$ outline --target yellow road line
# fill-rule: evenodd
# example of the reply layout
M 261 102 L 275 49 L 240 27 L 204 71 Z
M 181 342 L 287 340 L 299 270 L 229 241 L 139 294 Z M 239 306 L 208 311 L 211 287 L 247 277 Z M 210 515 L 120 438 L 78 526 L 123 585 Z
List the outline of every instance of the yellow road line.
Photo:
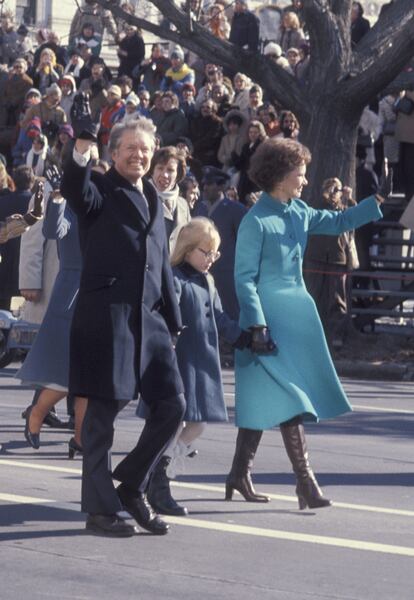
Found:
M 367 505 L 338 502 L 334 501 L 333 505 L 337 508 L 344 508 L 354 510 L 402 516 L 414 517 L 414 511 L 402 509 L 394 509 Z M 171 483 L 174 487 L 198 490 L 209 492 L 218 492 L 224 495 L 224 485 L 220 487 L 220 486 L 172 481 Z M 272 499 L 289 502 L 297 504 L 298 500 L 295 496 L 291 496 L 268 493 L 261 490 L 262 493 L 264 493 Z
M 14 467 L 48 471 L 60 473 L 67 473 L 81 476 L 81 469 L 47 465 L 0 458 L 0 464 Z M 388 514 L 396 516 L 403 516 L 414 517 L 414 511 L 402 509 L 394 509 L 383 507 L 350 503 L 334 502 L 335 508 L 343 508 L 351 510 L 356 510 L 384 514 Z M 224 495 L 224 486 L 173 481 L 170 483 L 175 487 L 184 489 L 204 491 L 210 493 L 216 492 Z M 294 496 L 289 496 L 285 495 L 268 493 L 267 495 L 272 499 L 292 503 L 297 503 L 297 498 Z
M 354 409 L 368 411 L 383 412 L 387 413 L 408 414 L 414 414 L 414 410 L 406 409 L 401 409 L 385 407 L 372 406 L 353 404 L 351 400 L 351 404 Z M 233 398 L 235 397 L 235 393 L 231 392 L 225 392 L 224 395 L 225 396 Z
M 168 517 L 167 521 L 172 524 L 225 533 L 229 533 L 289 541 L 321 545 L 353 550 L 366 551 L 411 557 L 414 557 L 414 548 L 352 539 L 329 536 L 322 536 L 309 534 L 239 525 L 222 522 L 208 521 L 186 517 Z M 4 494 L 0 494 L 0 501 L 12 503 L 26 503 L 37 504 L 56 503 L 55 500 L 35 498 L 33 497 Z
M 353 408 L 366 411 L 384 412 L 388 413 L 407 414 L 414 414 L 414 410 L 390 408 L 380 407 L 361 405 L 352 404 L 352 401 L 351 403 L 353 407 Z
M 206 521 L 198 519 L 174 517 L 168 517 L 167 521 L 176 525 L 186 526 L 232 533 L 268 538 L 331 546 L 355 550 L 367 551 L 405 556 L 414 557 L 414 548 L 369 542 L 361 540 L 357 540 L 299 533 L 288 531 L 277 530 L 230 524 L 219 522 Z
M 3 459 L 2 457 L 0 460 L 0 464 L 16 467 L 33 469 L 36 470 L 40 470 L 56 472 L 67 473 L 81 475 L 82 472 L 81 469 L 77 469 L 65 467 L 47 465 L 35 463 L 27 463 L 22 461 Z
M 26 503 L 35 504 L 52 503 L 56 502 L 55 500 L 25 496 L 10 494 L 0 493 L 0 501 L 13 503 L 26 504 Z

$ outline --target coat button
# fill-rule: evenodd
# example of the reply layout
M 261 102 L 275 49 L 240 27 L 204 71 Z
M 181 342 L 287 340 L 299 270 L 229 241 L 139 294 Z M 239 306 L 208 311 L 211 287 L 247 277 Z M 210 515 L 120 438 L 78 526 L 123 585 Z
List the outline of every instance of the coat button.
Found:
M 206 314 L 206 317 L 210 317 L 211 315 L 210 311 L 209 313 L 208 311 Z
M 295 239 L 295 236 L 291 233 L 289 236 L 290 239 L 293 240 Z
M 209 307 L 209 303 L 207 300 L 205 303 L 205 307 Z
M 150 268 L 149 264 L 146 264 L 145 266 L 145 270 L 148 271 L 150 270 Z

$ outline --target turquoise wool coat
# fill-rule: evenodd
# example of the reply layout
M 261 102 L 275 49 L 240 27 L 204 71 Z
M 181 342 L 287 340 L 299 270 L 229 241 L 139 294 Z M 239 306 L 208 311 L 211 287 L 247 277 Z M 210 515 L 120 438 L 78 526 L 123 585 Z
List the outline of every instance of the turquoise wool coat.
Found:
M 280 351 L 267 355 L 253 354 L 250 350 L 236 351 L 236 425 L 240 427 L 260 430 L 269 428 L 302 414 L 305 420 L 316 420 L 334 417 L 351 409 L 335 371 L 315 304 L 305 287 L 302 274 L 302 262 L 309 234 L 337 235 L 381 218 L 382 214 L 374 197 L 369 197 L 358 205 L 343 212 L 313 209 L 297 198 L 285 204 L 277 201 L 264 192 L 257 203 L 244 218 L 239 229 L 236 250 L 235 275 L 236 291 L 240 306 L 240 326 L 244 329 L 254 325 L 267 325 Z

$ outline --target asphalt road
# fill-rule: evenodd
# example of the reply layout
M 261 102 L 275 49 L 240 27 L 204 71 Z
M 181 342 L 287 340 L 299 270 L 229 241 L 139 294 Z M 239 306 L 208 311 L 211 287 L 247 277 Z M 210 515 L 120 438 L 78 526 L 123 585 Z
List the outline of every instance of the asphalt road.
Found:
M 238 494 L 232 502 L 224 502 L 224 480 L 232 459 L 236 432 L 233 423 L 210 425 L 198 443 L 199 455 L 186 461 L 183 472 L 173 484 L 174 497 L 189 507 L 189 517 L 171 518 L 171 532 L 162 538 L 143 534 L 123 540 L 89 536 L 84 531 L 84 516 L 79 511 L 81 460 L 67 460 L 68 431 L 43 428 L 39 452 L 26 446 L 20 414 L 31 398 L 31 392 L 12 379 L 14 368 L 0 371 L 0 500 L 0 600 L 65 600 L 149 599 L 184 600 L 234 599 L 287 600 L 343 599 L 350 600 L 414 600 L 414 384 L 349 381 L 344 382 L 355 411 L 339 419 L 307 427 L 311 461 L 326 494 L 335 504 L 328 509 L 299 511 L 294 493 L 294 481 L 278 430 L 265 432 L 256 460 L 253 477 L 258 490 L 268 492 L 273 501 L 266 505 L 247 504 Z M 135 405 L 129 405 L 117 421 L 113 458 L 115 463 L 133 446 L 142 425 L 135 415 Z M 232 420 L 234 400 L 232 372 L 225 373 L 226 398 Z

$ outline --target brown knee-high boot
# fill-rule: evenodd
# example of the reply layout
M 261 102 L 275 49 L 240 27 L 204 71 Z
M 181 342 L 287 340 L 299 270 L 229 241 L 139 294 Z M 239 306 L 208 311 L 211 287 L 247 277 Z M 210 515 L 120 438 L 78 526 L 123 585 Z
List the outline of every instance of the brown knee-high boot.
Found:
M 240 428 L 238 431 L 235 453 L 231 469 L 226 481 L 226 489 L 225 500 L 231 500 L 233 495 L 233 491 L 237 490 L 244 498 L 247 502 L 269 502 L 270 498 L 268 496 L 256 493 L 253 486 L 250 473 L 255 455 L 263 433 L 261 430 L 255 430 Z
M 332 504 L 330 500 L 324 497 L 313 472 L 309 464 L 307 447 L 303 423 L 301 417 L 296 417 L 288 421 L 280 424 L 280 429 L 286 450 L 293 467 L 297 480 L 296 492 L 298 497 L 299 507 L 302 510 L 308 506 L 310 508 L 319 508 L 329 506 Z

